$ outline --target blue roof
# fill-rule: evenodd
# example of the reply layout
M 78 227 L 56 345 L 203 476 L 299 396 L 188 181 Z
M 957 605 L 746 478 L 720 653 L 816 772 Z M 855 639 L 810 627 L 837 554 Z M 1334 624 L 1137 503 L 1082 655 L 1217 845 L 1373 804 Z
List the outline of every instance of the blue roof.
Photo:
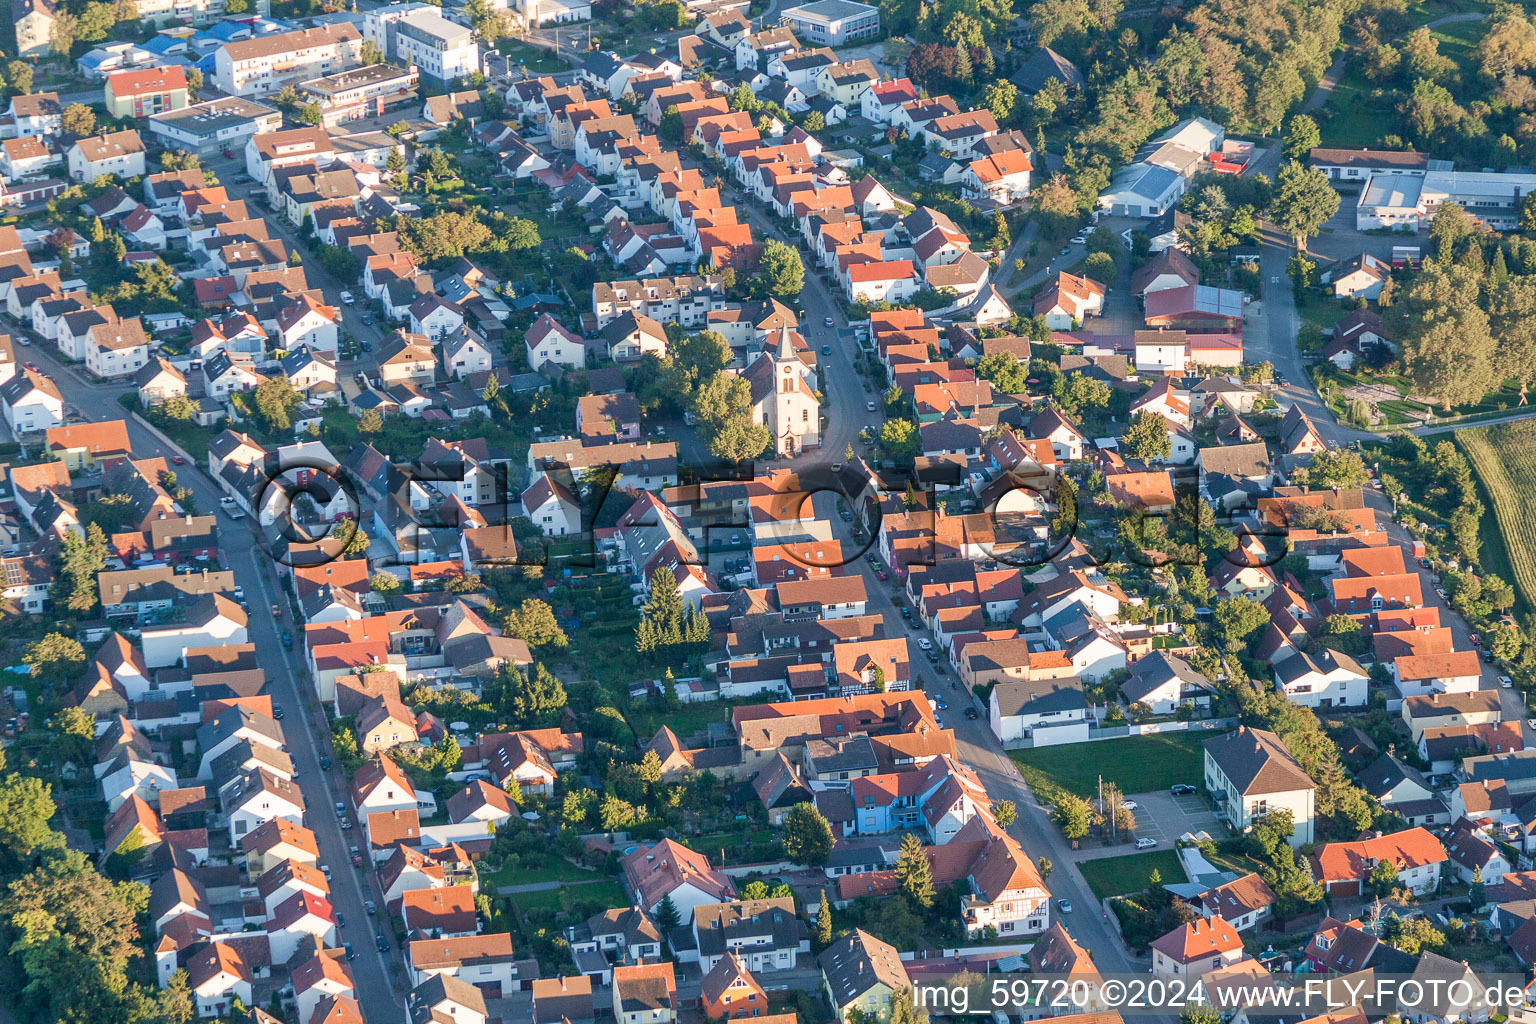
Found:
M 1116 174 L 1109 191 L 1126 191 L 1151 201 L 1160 201 L 1168 191 L 1181 177 L 1176 171 L 1159 165 L 1147 164 L 1132 164 Z

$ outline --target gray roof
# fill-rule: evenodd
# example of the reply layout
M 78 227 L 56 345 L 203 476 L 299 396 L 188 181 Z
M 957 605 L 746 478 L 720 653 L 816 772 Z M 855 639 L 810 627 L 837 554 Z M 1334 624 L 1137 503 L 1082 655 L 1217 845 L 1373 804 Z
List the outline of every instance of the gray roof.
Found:
M 1342 653 L 1327 648 L 1315 653 L 1299 652 L 1274 667 L 1276 678 L 1283 683 L 1291 683 L 1312 672 L 1327 674 L 1337 670 L 1342 670 L 1364 678 L 1368 674 L 1354 659 Z
M 1003 680 L 996 684 L 992 694 L 1002 717 L 1076 710 L 1085 710 L 1087 706 L 1080 679 L 1075 676 L 1061 679 L 1031 681 L 1027 680 Z
M 1384 754 L 1364 770 L 1357 775 L 1356 779 L 1367 793 L 1380 800 L 1391 790 L 1404 781 L 1412 782 L 1427 792 L 1433 792 L 1432 788 L 1418 770 L 1405 764 L 1391 754 Z
M 812 739 L 806 742 L 804 753 L 808 760 L 814 760 L 816 772 L 845 771 L 878 767 L 878 760 L 868 737 L 862 735 L 844 738 L 840 740 Z
M 1273 732 L 1243 726 L 1232 732 L 1208 740 L 1203 744 L 1205 752 L 1218 766 L 1231 784 L 1243 795 L 1258 795 L 1315 789 L 1313 783 Z
M 1212 689 L 1210 680 L 1195 670 L 1182 658 L 1159 651 L 1134 663 L 1126 680 L 1121 687 L 1121 693 L 1133 703 L 1143 699 L 1152 692 L 1172 679 L 1178 679 L 1181 684 L 1181 693 L 1185 688 Z
M 1481 755 L 1465 758 L 1462 762 L 1462 770 L 1468 781 L 1476 782 L 1499 780 L 1511 781 L 1536 779 L 1536 749 L 1525 749 L 1506 753 Z
M 225 739 L 242 729 L 247 728 L 274 741 L 280 747 L 285 741 L 281 725 L 268 716 L 243 706 L 238 705 L 227 709 L 198 729 L 197 738 L 200 749 L 205 752 L 212 749 Z
M 792 898 L 782 897 L 776 899 L 742 900 L 700 905 L 694 909 L 694 921 L 697 932 L 700 954 L 714 956 L 745 946 L 754 949 L 794 950 L 809 939 L 807 928 L 795 913 Z
M 1203 472 L 1239 478 L 1261 477 L 1269 473 L 1271 467 L 1267 449 L 1263 442 L 1201 448 L 1197 455 Z
M 855 930 L 819 953 L 818 962 L 836 1004 L 840 1007 L 847 1005 L 880 983 L 896 991 L 908 988 L 910 981 L 894 947 L 859 929 Z

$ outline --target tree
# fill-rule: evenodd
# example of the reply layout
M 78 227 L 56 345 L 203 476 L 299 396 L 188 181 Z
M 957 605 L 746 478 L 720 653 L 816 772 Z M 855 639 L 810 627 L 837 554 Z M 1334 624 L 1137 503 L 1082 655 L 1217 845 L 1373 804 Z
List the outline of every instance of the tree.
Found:
M 558 719 L 567 702 L 567 696 L 562 683 L 540 663 L 533 666 L 531 674 L 511 664 L 503 665 L 500 671 L 501 693 L 506 697 L 506 712 L 516 723 L 519 728 L 537 728 L 550 726 Z
M 1314 642 L 1314 648 L 1324 648 L 1337 651 L 1353 657 L 1364 653 L 1367 645 L 1360 622 L 1349 616 L 1335 613 L 1327 616 L 1322 623 L 1318 636 Z
M 504 633 L 521 639 L 531 648 L 544 648 L 551 647 L 564 648 L 568 646 L 568 638 L 549 604 L 539 599 L 526 599 L 511 610 L 504 619 Z
M 13 94 L 25 95 L 31 93 L 34 75 L 32 67 L 23 61 L 13 59 L 6 67 L 5 77 Z
M 1399 887 L 1400 883 L 1397 867 L 1390 859 L 1382 859 L 1371 870 L 1368 877 L 1368 886 L 1375 895 L 1379 897 L 1387 896 Z
M 1208 1002 L 1198 1001 L 1190 1001 L 1180 1010 L 1178 1018 L 1179 1024 L 1221 1024 L 1221 1015 L 1217 1008 Z
M 1340 197 L 1321 170 L 1308 168 L 1293 160 L 1281 169 L 1276 180 L 1276 189 L 1270 206 L 1269 217 L 1276 225 L 1293 237 L 1298 250 L 1304 250 L 1308 239 L 1333 217 L 1340 205 Z
M 919 431 L 916 424 L 907 419 L 889 419 L 882 425 L 880 433 L 880 442 L 890 456 L 899 461 L 910 460 L 917 455 L 920 443 Z
M 307 125 L 319 125 L 323 118 L 323 113 L 317 101 L 300 106 L 298 118 L 301 122 Z
M 1446 936 L 1426 917 L 1405 917 L 1395 914 L 1388 917 L 1384 936 L 1389 943 L 1410 956 L 1417 956 L 1424 951 L 1435 951 L 1446 946 Z
M 1106 382 L 1089 376 L 1085 373 L 1075 371 L 1057 377 L 1053 385 L 1053 394 L 1062 410 L 1072 416 L 1078 416 L 1087 410 L 1105 409 L 1109 404 L 1113 395 L 1109 386 Z
M 254 399 L 257 413 L 271 431 L 285 431 L 292 427 L 292 415 L 302 400 L 302 396 L 286 375 L 280 373 L 263 379 L 255 388 Z
M 6 1004 L 18 1019 L 33 1021 L 148 1021 L 155 997 L 131 980 L 130 968 L 142 955 L 136 918 L 148 908 L 148 887 L 138 882 L 113 883 L 99 874 L 84 853 L 62 849 L 62 841 L 24 875 L 12 879 L 0 901 L 0 920 L 5 921 L 10 971 Z
M 1272 861 L 1283 851 L 1286 857 L 1290 856 L 1288 843 L 1294 832 L 1294 818 L 1291 811 L 1277 808 L 1254 819 L 1249 834 L 1250 840 L 1264 860 Z
M 754 282 L 763 295 L 791 303 L 798 298 L 804 283 L 804 265 L 799 252 L 789 245 L 776 239 L 769 238 L 764 241 L 757 274 L 754 278 Z
M 1054 869 L 1054 863 L 1049 859 L 1043 856 L 1038 858 L 1037 865 L 1040 874 L 1043 881 L 1048 880 Z
M 734 461 L 758 457 L 773 440 L 767 426 L 756 423 L 751 416 L 751 392 L 749 382 L 743 377 L 718 370 L 698 390 L 694 397 L 693 410 L 710 451 L 719 458 Z
M 536 222 L 520 217 L 514 217 L 507 221 L 502 232 L 509 249 L 513 251 L 524 251 L 536 249 L 542 241 Z
M 917 905 L 925 909 L 932 907 L 936 898 L 931 866 L 926 856 L 922 843 L 914 833 L 906 833 L 901 844 L 896 869 L 900 891 Z
M 1144 412 L 1137 415 L 1127 427 L 1121 438 L 1121 450 L 1128 457 L 1145 460 L 1166 459 L 1172 450 L 1165 419 L 1155 413 Z
M 403 589 L 403 585 L 397 577 L 387 572 L 379 571 L 370 578 L 370 588 L 373 593 L 378 594 L 387 600 L 397 594 Z
M 97 576 L 105 567 L 108 548 L 106 536 L 98 524 L 92 523 L 86 527 L 86 535 L 83 539 L 72 531 L 66 533 L 59 545 L 59 578 L 54 588 L 53 599 L 70 612 L 85 613 L 92 611 L 98 605 Z
M 1321 140 L 1319 127 L 1313 118 L 1305 114 L 1296 114 L 1291 119 L 1285 144 L 1285 155 L 1292 160 L 1300 161 L 1307 158 L 1311 150 L 1320 146 Z
M 1311 466 L 1306 467 L 1306 481 L 1312 488 L 1353 488 L 1365 485 L 1369 479 L 1369 473 L 1359 452 L 1342 448 L 1337 450 L 1327 450 L 1315 452 Z
M 31 667 L 33 677 L 49 683 L 65 683 L 77 676 L 86 664 L 86 651 L 74 637 L 68 637 L 60 633 L 50 633 L 44 638 L 27 644 L 22 653 L 22 662 Z
M 1019 104 L 1019 92 L 1017 86 L 1004 78 L 988 84 L 983 92 L 982 103 L 993 115 L 1000 126 L 1012 121 Z
M 655 922 L 662 934 L 667 935 L 680 924 L 680 917 L 679 912 L 669 893 L 664 894 L 657 906 L 654 914 Z
M 1083 271 L 1084 275 L 1102 284 L 1109 285 L 1115 281 L 1117 270 L 1114 259 L 1109 253 L 1095 252 L 1088 255 L 1085 259 L 1083 265 Z
M 355 558 L 363 555 L 368 549 L 370 545 L 370 538 L 364 530 L 349 520 L 350 529 L 341 554 L 346 558 Z
M 1026 365 L 1010 352 L 997 351 L 983 356 L 978 360 L 975 369 L 977 376 L 991 382 L 995 391 L 1005 394 L 1022 394 L 1027 386 L 1028 371 Z
M 360 63 L 365 66 L 384 63 L 386 58 L 382 49 L 373 40 L 365 40 L 362 44 L 359 56 Z
M 825 888 L 821 892 L 816 922 L 818 948 L 824 948 L 831 944 L 833 933 L 832 913 Z
M 1217 635 L 1226 649 L 1231 650 L 1237 649 L 1255 632 L 1269 622 L 1269 614 L 1263 605 L 1243 597 L 1234 597 L 1219 602 L 1214 610 L 1213 619 Z
M 9 863 L 14 864 L 27 860 L 40 850 L 60 849 L 64 838 L 48 825 L 56 810 L 49 784 L 40 778 L 10 773 L 0 777 L 0 851 Z
M 78 102 L 69 104 L 64 110 L 61 116 L 61 127 L 65 133 L 79 137 L 88 136 L 94 132 L 96 125 L 96 115 L 90 107 Z
M 1485 884 L 1481 865 L 1474 867 L 1473 878 L 1469 886 L 1468 901 L 1474 912 L 1481 910 L 1486 902 Z
M 994 816 L 999 826 L 1006 829 L 1012 826 L 1017 818 L 1016 808 L 1014 802 L 1005 800 L 1000 802 L 994 806 Z
M 829 823 L 812 802 L 806 801 L 794 805 L 785 817 L 782 835 L 782 840 L 786 856 L 794 863 L 809 867 L 819 867 L 825 864 L 833 844 L 833 836 Z
M 189 93 L 192 99 L 196 99 L 197 95 L 203 88 L 205 84 L 205 80 L 202 71 L 194 67 L 186 68 L 185 75 Z
M 54 13 L 54 22 L 50 30 L 50 48 L 56 53 L 68 55 L 73 46 L 78 34 L 78 20 L 74 14 L 60 6 Z
M 1064 794 L 1053 807 L 1052 816 L 1065 838 L 1074 841 L 1080 840 L 1087 835 L 1092 815 L 1091 807 L 1087 801 L 1073 794 Z

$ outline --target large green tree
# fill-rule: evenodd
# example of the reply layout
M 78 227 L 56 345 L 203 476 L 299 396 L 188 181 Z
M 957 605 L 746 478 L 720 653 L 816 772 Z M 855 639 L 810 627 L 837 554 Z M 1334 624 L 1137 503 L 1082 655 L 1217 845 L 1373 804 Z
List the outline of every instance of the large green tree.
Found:
M 812 802 L 804 801 L 793 806 L 786 816 L 782 832 L 782 839 L 786 855 L 794 863 L 809 867 L 819 867 L 825 864 L 833 846 L 833 836 L 830 824 Z
M 757 273 L 753 276 L 751 289 L 754 293 L 791 302 L 798 298 L 804 284 L 804 265 L 800 253 L 793 247 L 777 239 L 769 238 L 764 241 Z
M 907 833 L 901 842 L 896 868 L 900 891 L 917 905 L 926 909 L 933 906 L 935 899 L 935 891 L 931 867 L 920 839 L 913 833 Z
M 530 648 L 567 647 L 568 638 L 549 604 L 539 599 L 526 599 L 517 603 L 506 615 L 504 621 L 504 633 L 522 639 Z
M 1269 218 L 1294 239 L 1297 250 L 1304 250 L 1308 238 L 1313 236 L 1337 213 L 1341 199 L 1322 170 L 1306 167 L 1292 159 L 1281 169 L 1276 180 L 1276 189 L 1270 205 Z

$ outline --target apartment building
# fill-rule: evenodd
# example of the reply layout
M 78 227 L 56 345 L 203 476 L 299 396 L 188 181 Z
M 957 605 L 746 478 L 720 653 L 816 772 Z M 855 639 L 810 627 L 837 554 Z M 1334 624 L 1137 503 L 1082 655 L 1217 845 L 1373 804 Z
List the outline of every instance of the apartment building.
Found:
M 215 52 L 214 83 L 224 92 L 238 96 L 261 96 L 279 92 L 284 85 L 297 85 L 304 80 L 336 73 L 357 64 L 361 51 L 362 36 L 354 24 L 342 24 L 275 34 L 227 43 Z
M 368 12 L 365 29 L 367 39 L 379 46 L 387 58 L 402 63 L 414 65 L 423 77 L 445 85 L 480 70 L 479 47 L 470 28 L 444 17 L 440 7 L 415 2 L 393 4 Z

